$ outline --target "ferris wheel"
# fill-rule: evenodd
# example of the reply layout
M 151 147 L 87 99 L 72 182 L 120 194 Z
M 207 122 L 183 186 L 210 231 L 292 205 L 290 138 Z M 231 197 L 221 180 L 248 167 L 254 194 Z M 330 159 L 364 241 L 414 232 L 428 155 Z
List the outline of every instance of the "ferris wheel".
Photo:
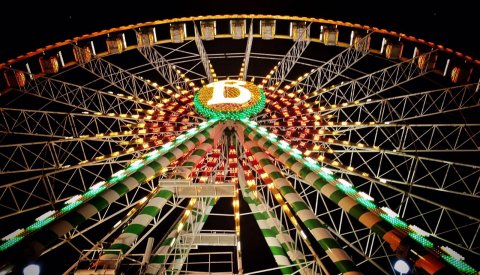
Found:
M 161 20 L 104 30 L 47 46 L 0 64 L 3 77 L 0 83 L 0 222 L 0 269 L 8 275 L 39 259 L 50 273 L 79 274 L 244 274 L 394 274 L 412 272 L 423 274 L 477 274 L 480 267 L 480 217 L 478 213 L 480 181 L 479 61 L 437 44 L 403 34 L 353 23 L 304 17 L 263 15 L 215 15 Z

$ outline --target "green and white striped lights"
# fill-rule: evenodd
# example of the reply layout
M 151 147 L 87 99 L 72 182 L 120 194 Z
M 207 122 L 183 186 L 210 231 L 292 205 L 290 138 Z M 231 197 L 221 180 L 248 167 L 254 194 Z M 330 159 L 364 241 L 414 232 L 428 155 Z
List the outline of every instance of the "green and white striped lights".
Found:
M 65 215 L 109 188 L 122 181 L 129 176 L 135 173 L 142 168 L 177 146 L 189 139 L 200 132 L 211 126 L 219 120 L 217 119 L 210 119 L 199 124 L 198 127 L 190 129 L 183 134 L 176 137 L 174 141 L 166 143 L 157 149 L 155 149 L 144 155 L 140 158 L 131 162 L 126 168 L 118 171 L 110 176 L 108 180 L 99 182 L 93 185 L 86 191 L 82 194 L 76 195 L 67 200 L 59 210 L 51 210 L 36 218 L 34 223 L 23 229 L 18 229 L 2 238 L 0 246 L 0 252 L 2 252 L 13 246 L 27 236 L 42 228 Z
M 353 198 L 364 207 L 380 216 L 381 218 L 400 230 L 406 233 L 412 239 L 424 247 L 433 250 L 443 259 L 458 270 L 467 274 L 475 274 L 476 270 L 465 262 L 463 257 L 451 249 L 437 246 L 428 239 L 429 234 L 421 229 L 414 225 L 409 225 L 399 217 L 399 215 L 387 207 L 378 207 L 375 203 L 373 198 L 367 194 L 356 189 L 353 184 L 341 178 L 335 178 L 331 170 L 320 165 L 317 161 L 306 156 L 299 150 L 291 147 L 289 143 L 281 139 L 273 133 L 269 133 L 267 129 L 263 127 L 259 127 L 256 122 L 245 119 L 240 119 L 243 123 L 274 144 L 284 151 L 288 153 L 298 161 L 315 173 L 341 190 L 347 195 Z
M 225 120 L 229 119 L 234 120 L 238 120 L 249 117 L 260 112 L 264 107 L 266 102 L 266 98 L 263 90 L 253 83 L 237 80 L 225 80 L 221 81 L 213 82 L 203 87 L 194 97 L 194 105 L 200 114 L 208 118 L 215 118 Z

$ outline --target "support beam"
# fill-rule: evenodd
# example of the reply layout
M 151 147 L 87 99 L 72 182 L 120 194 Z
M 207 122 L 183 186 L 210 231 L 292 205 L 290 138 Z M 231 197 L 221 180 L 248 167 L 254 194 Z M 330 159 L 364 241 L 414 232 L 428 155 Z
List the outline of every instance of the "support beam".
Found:
M 210 62 L 202 41 L 201 37 L 199 33 L 196 25 L 194 21 L 193 23 L 194 27 L 194 31 L 195 37 L 194 36 L 195 41 L 203 66 L 204 67 L 208 82 L 210 83 L 214 82 L 214 79 L 211 72 L 210 67 Z
M 115 117 L 99 116 L 92 113 L 60 112 L 37 110 L 31 110 L 7 108 L 0 108 L 0 133 L 9 134 L 31 135 L 53 138 L 79 137 L 85 135 L 94 135 L 106 132 L 118 132 L 122 130 L 122 125 L 135 122 L 135 119 L 127 119 Z
M 384 240 L 389 243 L 392 249 L 396 251 L 400 245 L 408 236 L 417 241 L 420 236 L 414 232 L 401 232 L 409 229 L 408 225 L 390 212 L 379 208 L 372 202 L 367 202 L 360 200 L 356 197 L 357 191 L 348 183 L 336 179 L 332 176 L 330 171 L 326 171 L 315 162 L 304 158 L 301 152 L 292 148 L 287 144 L 281 143 L 275 138 L 265 138 L 269 133 L 260 128 L 261 134 L 253 124 L 245 120 L 245 126 L 237 125 L 237 131 L 245 134 L 245 138 L 249 138 L 257 142 L 258 147 L 252 148 L 252 152 L 260 157 L 264 151 L 269 153 L 300 177 L 367 227 L 377 234 Z M 455 269 L 450 265 L 447 265 L 439 259 L 441 252 L 425 249 L 428 247 L 433 248 L 434 244 L 428 240 L 424 242 L 411 242 L 410 248 L 407 252 L 409 257 L 415 259 L 417 265 L 425 269 L 427 272 L 432 274 L 442 270 L 451 272 Z M 421 255 L 420 259 L 417 255 Z
M 253 39 L 253 18 L 250 22 L 250 26 L 248 35 L 246 48 L 245 53 L 243 60 L 244 65 L 243 68 L 243 76 L 242 80 L 246 80 L 248 72 L 249 61 L 250 59 L 251 50 Z
M 265 204 L 264 199 L 260 194 L 254 195 L 252 190 L 248 189 L 246 183 L 244 169 L 239 165 L 239 183 L 242 193 L 243 198 L 250 208 L 261 231 L 266 241 L 269 246 L 277 264 L 282 272 L 288 272 L 292 273 L 294 269 L 288 268 L 283 268 L 281 266 L 290 265 L 290 261 L 295 264 L 295 268 L 299 270 L 300 274 L 311 274 L 312 270 L 309 268 L 306 269 L 307 261 L 303 252 L 297 249 L 294 242 L 288 233 L 283 232 L 280 222 L 273 211 L 269 211 Z M 301 232 L 296 233 L 301 234 Z
M 355 79 L 336 86 L 330 89 L 319 91 L 313 95 L 307 97 L 307 99 L 297 102 L 296 105 L 304 104 L 306 100 L 313 101 L 320 101 L 322 106 L 326 106 L 337 105 L 346 102 L 353 102 L 357 100 L 361 101 L 378 95 L 392 88 L 419 77 L 427 73 L 427 69 L 420 69 L 415 62 L 418 57 L 416 58 L 397 63 L 393 65 Z M 435 52 L 431 52 L 427 54 L 432 54 Z
M 135 241 L 158 214 L 170 198 L 174 195 L 173 188 L 159 185 L 149 198 L 142 210 L 112 243 L 109 249 L 120 249 L 123 253 L 127 252 Z M 182 174 L 174 176 L 174 178 L 187 179 L 192 172 L 194 167 L 203 159 L 204 155 L 212 149 L 213 145 L 213 139 L 209 138 L 202 143 L 198 145 L 197 149 L 183 162 L 191 162 L 195 164 L 182 171 Z M 100 257 L 100 263 L 104 262 L 108 262 L 110 258 L 115 256 L 114 254 L 106 253 Z
M 291 208 L 308 229 L 315 239 L 322 247 L 338 269 L 341 272 L 345 274 L 362 274 L 356 271 L 356 266 L 350 258 L 336 241 L 327 229 L 324 228 L 321 223 L 299 195 L 286 179 L 282 177 L 280 172 L 271 161 L 267 155 L 259 150 L 259 147 L 245 135 L 245 139 L 243 145 L 247 150 L 251 151 L 256 161 L 260 164 L 262 168 L 269 176 L 273 180 L 272 184 L 278 189 L 285 200 Z M 238 126 L 238 134 L 243 133 L 240 126 Z
M 35 77 L 27 81 L 25 87 L 18 89 L 26 94 L 46 99 L 50 102 L 57 102 L 71 107 L 75 109 L 80 109 L 85 111 L 105 113 L 117 113 L 136 114 L 135 109 L 142 109 L 142 107 L 148 108 L 147 104 L 139 102 L 134 98 L 123 97 L 110 93 L 93 89 L 83 86 L 47 77 Z
M 150 101 L 155 101 L 155 96 L 161 95 L 160 91 L 150 83 L 138 76 L 129 72 L 126 70 L 102 58 L 94 58 L 89 62 L 80 66 L 90 72 L 99 78 L 102 79 L 111 85 L 119 89 L 128 95 Z
M 165 57 L 161 54 L 152 46 L 148 46 L 144 47 L 141 47 L 137 49 L 151 65 L 164 79 L 168 84 L 175 91 L 179 94 L 183 90 L 189 91 L 190 89 L 187 84 L 175 70 L 174 65 L 170 64 Z
M 9 249 L 8 259 L 13 262 L 19 261 L 18 255 L 24 253 L 24 249 L 33 249 L 33 256 L 38 255 L 46 249 L 56 240 L 87 219 L 104 209 L 114 201 L 123 196 L 129 191 L 134 189 L 149 179 L 159 175 L 162 169 L 191 150 L 197 145 L 216 133 L 216 129 L 209 128 L 215 121 L 212 120 L 202 125 L 194 131 L 189 134 L 193 136 L 188 139 L 179 139 L 170 145 L 166 145 L 160 150 L 152 151 L 152 153 L 144 156 L 144 159 L 131 164 L 124 170 L 118 171 L 106 182 L 107 186 L 103 189 L 95 190 L 98 194 L 92 197 L 87 193 L 78 196 L 72 205 L 67 203 L 55 216 L 55 218 L 44 225 L 32 227 L 35 230 L 26 232 L 21 236 L 17 237 L 16 242 L 2 243 L 3 255 L 5 250 Z M 41 234 L 37 234 L 34 238 L 17 250 L 10 248 L 25 237 L 34 233 L 41 230 Z M 77 218 L 70 219 L 72 216 Z
M 275 92 L 283 81 L 284 81 L 288 74 L 295 65 L 303 53 L 306 49 L 310 42 L 310 30 L 311 22 L 305 30 L 307 32 L 306 37 L 308 38 L 304 39 L 304 34 L 299 34 L 294 44 L 290 49 L 284 56 L 280 62 L 278 63 L 277 68 L 270 79 L 269 78 L 264 87 L 267 88 L 275 85 L 275 88 L 271 93 Z

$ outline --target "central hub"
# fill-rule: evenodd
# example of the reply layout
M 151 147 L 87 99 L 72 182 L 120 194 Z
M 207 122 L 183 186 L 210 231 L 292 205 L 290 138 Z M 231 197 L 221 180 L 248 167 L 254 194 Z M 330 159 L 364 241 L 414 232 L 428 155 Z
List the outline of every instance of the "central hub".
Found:
M 195 94 L 194 101 L 195 108 L 199 111 L 199 113 L 208 118 L 227 119 L 239 120 L 244 118 L 248 118 L 253 115 L 258 113 L 264 108 L 266 99 L 263 90 L 253 83 L 239 80 L 224 80 L 211 83 L 203 87 L 199 92 Z

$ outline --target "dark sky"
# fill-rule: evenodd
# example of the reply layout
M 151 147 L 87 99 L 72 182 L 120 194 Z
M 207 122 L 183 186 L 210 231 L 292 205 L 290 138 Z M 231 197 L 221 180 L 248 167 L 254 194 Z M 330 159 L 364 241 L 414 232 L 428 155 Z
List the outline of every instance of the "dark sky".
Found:
M 169 1 L 169 7 L 165 6 L 165 0 L 151 2 L 131 1 L 131 5 L 122 4 L 118 1 L 100 1 L 85 0 L 56 2 L 46 1 L 37 1 L 32 4 L 21 1 L 8 1 L 12 8 L 3 7 L 0 11 L 0 32 L 2 36 L 0 44 L 0 62 L 41 47 L 83 34 L 118 26 L 180 16 L 199 15 L 244 13 L 298 15 L 353 22 L 401 32 L 441 44 L 480 59 L 480 43 L 475 35 L 479 33 L 476 9 L 471 6 L 472 1 L 444 1 L 448 4 L 442 4 L 438 1 L 404 1 L 386 0 L 381 2 L 359 1 L 354 2 L 313 0 L 305 1 L 271 0 L 223 1 L 218 0 L 196 1 Z M 429 5 L 423 2 L 434 2 Z M 101 2 L 102 6 L 97 5 Z

